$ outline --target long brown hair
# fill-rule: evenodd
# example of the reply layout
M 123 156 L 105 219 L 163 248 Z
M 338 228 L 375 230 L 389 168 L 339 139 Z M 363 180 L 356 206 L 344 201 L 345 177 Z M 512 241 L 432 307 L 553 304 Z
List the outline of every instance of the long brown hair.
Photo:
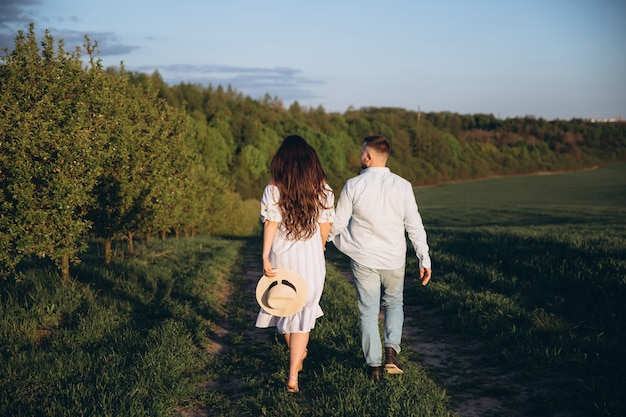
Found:
M 294 240 L 299 239 L 306 239 L 312 237 L 316 230 L 318 217 L 322 209 L 327 205 L 325 188 L 326 176 L 316 152 L 303 138 L 297 135 L 291 135 L 285 138 L 270 163 L 270 170 L 272 178 L 272 183 L 278 187 L 280 193 L 279 204 L 283 219 L 283 224 L 287 231 L 287 238 Z

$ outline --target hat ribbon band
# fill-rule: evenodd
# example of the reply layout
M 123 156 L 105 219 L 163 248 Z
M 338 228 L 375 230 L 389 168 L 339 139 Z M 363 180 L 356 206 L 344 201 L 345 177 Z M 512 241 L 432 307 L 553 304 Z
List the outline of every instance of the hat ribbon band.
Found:
M 297 293 L 297 290 L 295 286 L 290 282 L 286 280 L 281 280 L 281 283 L 290 287 Z M 268 291 L 278 284 L 279 281 L 277 280 L 271 283 L 268 288 Z

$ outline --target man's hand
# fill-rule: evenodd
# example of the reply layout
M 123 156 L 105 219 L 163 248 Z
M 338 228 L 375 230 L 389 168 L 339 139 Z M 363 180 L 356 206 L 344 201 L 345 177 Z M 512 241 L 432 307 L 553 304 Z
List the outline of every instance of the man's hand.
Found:
M 420 276 L 421 284 L 422 286 L 426 286 L 430 280 L 431 278 L 432 273 L 432 269 L 430 268 L 420 268 Z

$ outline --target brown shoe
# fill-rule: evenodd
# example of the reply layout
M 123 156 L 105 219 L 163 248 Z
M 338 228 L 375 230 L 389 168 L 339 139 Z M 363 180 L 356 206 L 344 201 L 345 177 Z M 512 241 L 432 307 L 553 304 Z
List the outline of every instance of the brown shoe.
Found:
M 386 351 L 385 370 L 390 374 L 403 374 L 403 371 L 398 360 L 397 353 L 393 347 L 386 347 L 385 350 Z
M 368 369 L 368 374 L 371 379 L 376 382 L 380 381 L 383 375 L 382 366 L 369 366 Z

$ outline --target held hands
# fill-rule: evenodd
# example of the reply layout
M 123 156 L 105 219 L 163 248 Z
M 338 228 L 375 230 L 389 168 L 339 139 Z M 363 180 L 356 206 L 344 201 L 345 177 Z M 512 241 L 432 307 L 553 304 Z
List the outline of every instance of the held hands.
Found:
M 426 286 L 430 280 L 431 278 L 432 273 L 432 269 L 430 268 L 420 268 L 420 276 L 421 284 L 422 286 Z

